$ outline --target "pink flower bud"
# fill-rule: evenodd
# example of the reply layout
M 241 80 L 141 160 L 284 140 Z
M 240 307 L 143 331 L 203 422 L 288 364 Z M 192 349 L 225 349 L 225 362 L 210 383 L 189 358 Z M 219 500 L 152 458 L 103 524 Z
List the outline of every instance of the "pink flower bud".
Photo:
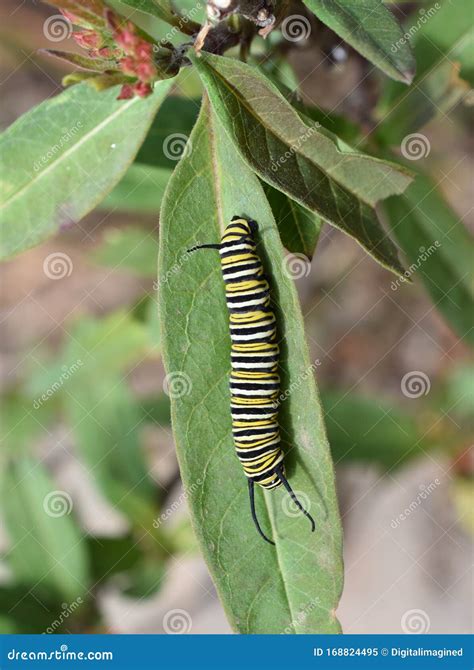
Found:
M 121 89 L 120 93 L 116 100 L 119 100 L 130 99 L 134 97 L 134 91 L 133 87 L 129 84 L 124 84 Z
M 145 41 L 141 41 L 135 48 L 135 54 L 138 58 L 143 59 L 147 59 L 151 58 L 153 52 L 153 48 L 151 43 Z
M 132 76 L 137 76 L 136 64 L 133 58 L 129 56 L 122 58 L 119 62 L 121 70 L 126 74 Z
M 140 80 L 147 81 L 152 80 L 156 73 L 155 67 L 151 63 L 145 62 L 141 62 L 136 67 L 136 73 Z
M 135 84 L 133 88 L 135 92 L 138 96 L 143 98 L 146 97 L 151 94 L 153 89 L 152 88 L 150 84 L 141 81 L 136 84 Z
M 83 31 L 74 32 L 72 36 L 73 38 L 79 46 L 85 49 L 95 49 L 101 46 L 101 36 L 95 32 L 91 30 L 81 30 Z

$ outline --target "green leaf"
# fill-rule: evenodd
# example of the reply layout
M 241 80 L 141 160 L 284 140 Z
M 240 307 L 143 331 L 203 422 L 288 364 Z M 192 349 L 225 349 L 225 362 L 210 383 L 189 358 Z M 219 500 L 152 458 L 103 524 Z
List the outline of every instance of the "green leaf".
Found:
M 102 319 L 82 317 L 70 328 L 71 336 L 61 356 L 55 356 L 55 362 L 49 362 L 30 377 L 29 392 L 32 397 L 40 397 L 49 388 L 56 389 L 56 393 L 69 390 L 72 384 L 88 388 L 92 376 L 110 379 L 122 376 L 131 367 L 143 359 L 150 345 L 146 326 L 134 320 L 128 312 L 120 310 Z
M 119 71 L 119 66 L 117 61 L 112 59 L 105 59 L 86 57 L 81 54 L 51 49 L 44 49 L 39 52 L 52 56 L 86 70 L 105 72 L 115 71 Z
M 2 509 L 11 543 L 7 556 L 7 560 L 18 581 L 23 581 L 33 585 L 40 584 L 54 589 L 67 599 L 73 600 L 85 594 L 88 589 L 89 581 L 84 539 L 70 514 L 74 502 L 67 491 L 61 491 L 51 479 L 42 464 L 31 458 L 21 457 L 9 464 L 1 480 Z
M 199 112 L 200 100 L 194 99 L 187 99 L 176 96 L 169 96 L 164 102 L 152 124 L 142 145 L 136 157 L 136 163 L 173 170 L 181 156 L 187 140 L 196 121 Z
M 44 437 L 54 419 L 54 403 L 50 398 L 46 403 L 38 397 L 29 398 L 17 393 L 13 393 L 2 397 L 2 420 L 0 424 L 0 448 L 2 452 L 12 454 L 21 453 L 28 449 L 35 441 Z
M 134 274 L 141 276 L 155 276 L 157 263 L 158 243 L 157 239 L 153 232 L 136 226 L 130 226 L 125 228 L 107 229 L 101 244 L 93 251 L 92 258 L 96 263 L 117 269 L 128 270 Z
M 334 614 L 342 586 L 341 535 L 332 467 L 319 402 L 305 340 L 303 321 L 294 286 L 285 272 L 283 251 L 274 219 L 259 181 L 240 159 L 205 100 L 197 125 L 191 134 L 192 153 L 181 160 L 170 181 L 163 206 L 160 240 L 160 277 L 167 276 L 158 296 L 163 334 L 163 354 L 171 388 L 175 387 L 177 397 L 171 393 L 172 419 L 182 477 L 187 492 L 195 531 L 234 630 L 244 633 L 334 633 L 340 630 Z M 230 346 L 227 314 L 218 253 L 210 251 L 186 256 L 186 249 L 197 243 L 216 243 L 228 221 L 237 214 L 250 216 L 258 221 L 260 234 L 259 249 L 271 279 L 280 337 L 282 390 L 292 391 L 282 405 L 279 417 L 289 479 L 293 488 L 303 495 L 317 521 L 316 533 L 311 533 L 307 519 L 301 515 L 287 516 L 284 511 L 289 499 L 280 488 L 270 492 L 256 491 L 257 512 L 266 531 L 272 533 L 277 547 L 266 544 L 257 534 L 250 515 L 247 483 L 233 446 L 228 385 Z
M 139 440 L 139 433 L 142 417 L 130 391 L 123 382 L 112 378 L 97 378 L 93 386 L 76 385 L 71 393 L 65 396 L 64 402 L 69 423 L 72 427 L 79 455 L 102 492 L 113 505 L 126 514 L 131 521 L 142 527 L 149 527 L 156 513 L 153 500 L 154 490 Z
M 474 52 L 473 48 L 474 32 L 474 27 L 469 19 L 472 15 L 472 8 L 467 8 L 464 0 L 442 0 L 424 11 L 424 15 L 413 19 L 411 27 L 407 29 L 407 33 L 414 28 L 418 28 L 414 36 L 416 57 L 423 73 L 444 59 L 459 63 L 461 67 L 460 76 L 474 86 Z
M 379 123 L 376 134 L 379 141 L 391 145 L 397 145 L 408 135 L 415 132 L 439 115 L 448 113 L 464 96 L 468 87 L 459 77 L 459 67 L 454 63 L 448 60 L 438 64 L 429 72 L 416 81 L 416 85 L 409 92 L 400 90 L 399 95 L 392 100 L 382 99 L 375 112 L 375 116 Z
M 417 428 L 415 419 L 409 415 L 395 409 L 391 404 L 376 397 L 372 398 L 340 391 L 325 391 L 322 395 L 322 400 L 325 411 L 324 415 L 331 449 L 335 463 L 349 462 L 379 464 L 384 470 L 401 466 L 407 460 L 426 452 L 430 447 Z
M 0 600 L 3 612 L 8 613 L 8 617 L 0 617 L 0 634 L 15 633 L 31 634 L 71 632 L 71 621 L 74 617 L 74 613 L 82 607 L 79 599 L 72 603 L 63 603 L 64 597 L 60 594 L 54 593 L 50 587 L 43 584 L 34 586 L 23 583 L 22 584 L 6 585 L 0 586 Z M 8 621 L 9 629 L 4 626 L 4 621 Z
M 14 255 L 38 243 L 72 221 L 77 222 L 100 202 L 120 179 L 135 156 L 157 110 L 173 82 L 168 80 L 156 84 L 154 93 L 146 99 L 135 98 L 125 101 L 117 101 L 117 88 L 99 94 L 83 84 L 65 90 L 57 97 L 47 100 L 16 121 L 0 138 L 1 158 L 0 169 L 3 176 L 2 193 L 0 203 L 0 233 L 2 240 L 0 258 Z
M 98 208 L 117 211 L 158 214 L 167 184 L 172 171 L 165 168 L 156 168 L 134 162 L 127 171 L 123 178 L 100 204 Z
M 461 338 L 474 344 L 474 282 L 473 271 L 474 243 L 467 230 L 457 216 L 445 201 L 433 183 L 426 177 L 420 175 L 403 196 L 389 199 L 385 203 L 385 210 L 393 233 L 410 261 L 407 273 L 412 276 L 419 276 L 432 298 L 434 304 L 444 316 Z M 396 290 L 403 285 L 404 276 L 391 283 L 392 290 Z
M 474 31 L 469 22 L 465 20 L 464 5 L 462 0 L 450 0 L 450 2 L 436 3 L 414 15 L 406 29 L 406 39 L 412 41 L 418 66 L 418 73 L 410 90 L 395 82 L 386 82 L 379 102 L 375 111 L 375 115 L 379 122 L 376 133 L 379 140 L 392 145 L 398 144 L 408 134 L 416 131 L 440 114 L 447 113 L 465 94 L 469 87 L 460 77 L 470 78 L 468 74 L 474 72 L 474 51 L 472 43 Z
M 289 252 L 302 254 L 310 260 L 314 253 L 322 226 L 321 220 L 315 215 L 304 208 L 285 194 L 265 184 L 264 189 L 267 197 L 272 209 L 273 215 L 277 224 L 283 245 Z
M 176 12 L 171 3 L 167 0 L 120 0 L 121 3 L 140 11 L 162 20 L 173 26 L 181 32 L 189 35 L 193 35 L 199 31 L 200 25 L 192 20 L 192 14 L 187 16 L 182 16 Z M 170 40 L 171 36 L 167 38 Z
M 194 99 L 186 99 L 176 96 L 168 96 L 160 108 L 152 124 L 134 162 L 120 182 L 102 203 L 101 207 L 136 212 L 158 212 L 164 192 L 171 173 L 185 148 L 199 109 L 199 101 Z
M 410 84 L 415 74 L 416 63 L 408 43 L 399 43 L 403 36 L 403 32 L 398 22 L 381 0 L 367 0 L 363 2 L 351 0 L 303 0 L 308 8 L 324 23 L 330 27 L 333 31 L 370 61 L 393 79 Z
M 75 19 L 74 23 L 79 26 L 92 29 L 103 30 L 106 26 L 106 21 L 104 15 L 106 7 L 101 0 L 44 0 L 49 4 L 61 10 L 65 10 L 74 15 Z
M 193 59 L 208 91 L 214 109 L 237 148 L 250 167 L 264 180 L 319 216 L 322 220 L 339 228 L 354 238 L 382 265 L 398 273 L 403 272 L 395 247 L 382 229 L 372 208 L 376 202 L 393 194 L 403 192 L 411 180 L 405 169 L 390 163 L 351 151 L 342 142 L 340 147 L 316 126 L 307 126 L 274 86 L 254 69 L 245 64 L 219 56 L 203 55 Z

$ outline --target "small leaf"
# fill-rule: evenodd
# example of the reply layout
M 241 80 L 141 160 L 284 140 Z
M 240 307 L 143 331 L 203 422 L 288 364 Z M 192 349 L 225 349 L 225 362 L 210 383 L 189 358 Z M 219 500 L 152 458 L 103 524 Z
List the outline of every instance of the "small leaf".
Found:
M 384 161 L 350 151 L 343 142 L 339 147 L 316 126 L 307 126 L 273 85 L 255 70 L 249 66 L 227 58 L 205 54 L 198 58 L 192 57 L 205 84 L 214 108 L 224 127 L 247 163 L 269 184 L 282 191 L 327 222 L 341 229 L 355 239 L 382 265 L 399 274 L 403 269 L 398 259 L 396 248 L 381 227 L 372 208 L 377 201 L 395 193 L 402 193 L 411 180 L 405 169 Z
M 51 49 L 42 49 L 40 52 L 57 58 L 65 61 L 83 69 L 94 71 L 98 71 L 105 72 L 119 69 L 117 61 L 110 59 L 109 60 L 105 59 L 87 57 L 80 54 Z
M 143 527 L 149 527 L 155 515 L 154 499 L 154 489 L 138 438 L 141 421 L 141 414 L 130 392 L 122 381 L 110 377 L 96 379 L 93 387 L 76 384 L 72 392 L 64 397 L 65 411 L 75 439 L 79 457 L 84 464 L 107 499 L 120 510 L 134 523 Z
M 158 214 L 167 183 L 171 174 L 171 170 L 163 168 L 157 168 L 137 163 L 133 163 L 119 183 L 100 204 L 98 208 L 119 211 Z
M 379 122 L 376 133 L 378 139 L 388 145 L 397 145 L 408 135 L 420 129 L 440 114 L 446 114 L 462 99 L 469 87 L 464 81 L 459 78 L 459 65 L 447 60 L 440 63 L 420 79 L 410 91 L 399 91 L 399 95 L 389 102 L 382 99 L 376 110 L 375 115 Z
M 91 28 L 102 29 L 106 27 L 105 15 L 106 5 L 100 0 L 44 0 L 46 3 L 72 14 L 77 20 L 73 22 L 82 27 Z
M 156 272 L 158 248 L 158 242 L 153 232 L 136 226 L 131 226 L 126 228 L 108 229 L 100 245 L 93 251 L 92 258 L 96 263 L 122 270 L 128 270 L 139 276 L 155 276 Z
M 27 457 L 19 457 L 8 465 L 1 481 L 2 508 L 11 542 L 11 546 L 7 554 L 7 560 L 17 580 L 26 582 L 34 586 L 41 584 L 55 590 L 68 600 L 73 600 L 85 594 L 89 586 L 89 580 L 84 538 L 70 515 L 73 505 L 73 500 L 67 491 L 61 491 L 51 479 L 41 463 Z
M 116 101 L 117 89 L 99 94 L 83 84 L 67 89 L 58 96 L 44 102 L 16 121 L 0 138 L 3 185 L 0 206 L 0 232 L 2 243 L 0 257 L 9 257 L 35 245 L 56 232 L 64 225 L 78 221 L 101 201 L 119 180 L 133 159 L 146 133 L 157 110 L 171 86 L 171 80 L 156 84 L 154 93 L 146 99 L 133 98 L 124 102 Z
M 186 143 L 197 118 L 200 105 L 200 100 L 169 95 L 164 102 L 155 118 L 139 151 L 136 158 L 136 163 L 173 170 L 186 147 Z
M 171 174 L 170 170 L 159 168 L 155 168 L 139 164 L 133 164 L 119 183 L 102 202 L 99 207 L 105 209 L 158 215 L 164 193 Z
M 196 119 L 199 108 L 199 101 L 170 95 L 163 103 L 150 128 L 133 164 L 116 187 L 102 203 L 100 207 L 136 212 L 151 212 L 158 213 L 166 186 L 172 171 L 186 148 L 186 144 Z
M 410 261 L 407 276 L 420 277 L 438 310 L 442 313 L 460 337 L 474 344 L 474 280 L 473 271 L 474 243 L 465 227 L 437 190 L 436 186 L 426 177 L 420 175 L 403 196 L 388 199 L 384 204 L 388 220 L 394 235 Z M 396 281 L 391 283 L 392 291 L 402 287 L 405 276 L 403 275 Z
M 403 31 L 398 22 L 381 0 L 355 0 L 304 0 L 305 4 L 321 21 L 327 25 L 338 35 L 375 65 L 392 78 L 410 84 L 414 76 L 416 64 L 409 45 L 406 41 L 402 43 Z
M 175 27 L 181 32 L 188 35 L 193 35 L 199 33 L 200 25 L 187 16 L 182 16 L 176 12 L 169 0 L 120 0 L 121 3 L 140 11 L 160 19 Z
M 265 184 L 264 188 L 266 195 L 271 206 L 274 217 L 278 227 L 283 246 L 290 252 L 303 254 L 310 260 L 314 253 L 322 226 L 321 220 L 314 214 L 304 208 L 285 194 Z
M 347 462 L 377 464 L 388 470 L 400 466 L 410 458 L 419 456 L 429 450 L 430 446 L 427 439 L 419 433 L 415 419 L 409 415 L 397 410 L 390 404 L 379 399 L 339 391 L 325 391 L 322 396 L 326 426 L 332 454 L 336 464 Z M 384 448 L 379 448 L 382 443 Z
M 438 3 L 413 16 L 406 30 L 413 44 L 419 71 L 413 85 L 408 92 L 405 87 L 395 82 L 386 82 L 379 102 L 375 111 L 376 118 L 379 122 L 376 132 L 377 138 L 383 142 L 394 145 L 399 144 L 405 136 L 416 131 L 440 114 L 448 112 L 456 103 L 462 99 L 469 87 L 462 77 L 469 79 L 474 70 L 474 63 L 472 43 L 474 32 L 471 25 L 465 21 L 463 0 L 451 0 L 442 4 Z
M 342 577 L 340 529 L 332 470 L 313 373 L 304 336 L 303 321 L 293 283 L 285 269 L 283 250 L 272 214 L 259 181 L 241 160 L 205 100 L 198 122 L 191 135 L 192 151 L 181 160 L 171 178 L 163 205 L 160 240 L 160 277 L 169 277 L 160 288 L 159 297 L 165 363 L 171 389 L 172 419 L 181 471 L 196 533 L 229 618 L 235 630 L 242 633 L 334 633 L 340 631 L 334 612 L 340 594 Z M 218 254 L 212 251 L 186 256 L 186 249 L 197 243 L 217 242 L 226 223 L 236 214 L 251 216 L 258 221 L 260 234 L 259 249 L 271 279 L 282 351 L 281 358 L 282 391 L 290 391 L 281 408 L 280 421 L 289 479 L 294 489 L 303 495 L 317 521 L 316 533 L 311 533 L 307 518 L 285 514 L 288 498 L 280 488 L 270 492 L 256 491 L 257 512 L 268 533 L 271 525 L 276 547 L 269 546 L 258 536 L 250 516 L 247 483 L 233 446 L 228 385 L 230 347 L 228 320 Z

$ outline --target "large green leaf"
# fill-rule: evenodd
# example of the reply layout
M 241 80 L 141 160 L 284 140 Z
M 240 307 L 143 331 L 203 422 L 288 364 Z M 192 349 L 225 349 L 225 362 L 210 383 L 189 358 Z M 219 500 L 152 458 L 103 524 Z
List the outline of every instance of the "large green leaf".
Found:
M 305 3 L 317 17 L 370 61 L 395 80 L 411 83 L 415 72 L 416 65 L 409 44 L 400 42 L 403 37 L 403 32 L 398 22 L 381 0 L 314 0 L 304 0 Z
M 318 125 L 308 126 L 274 86 L 253 68 L 245 64 L 219 56 L 204 55 L 194 60 L 208 91 L 213 107 L 231 138 L 246 161 L 267 183 L 282 191 L 329 223 L 339 228 L 354 238 L 384 266 L 398 273 L 403 272 L 395 247 L 382 229 L 372 208 L 376 202 L 390 195 L 403 192 L 411 180 L 405 169 L 388 162 L 350 151 L 343 143 L 340 147 L 325 133 L 319 131 Z
M 84 538 L 70 515 L 73 507 L 73 500 L 67 491 L 59 490 L 42 465 L 31 458 L 22 456 L 17 458 L 7 466 L 1 481 L 1 491 L 2 509 L 11 543 L 11 547 L 8 552 L 7 560 L 17 579 L 33 586 L 48 586 L 71 601 L 87 592 L 89 581 Z
M 241 160 L 206 102 L 191 137 L 193 152 L 181 160 L 170 181 L 163 204 L 159 259 L 160 306 L 165 364 L 169 377 L 173 424 L 183 481 L 188 497 L 195 530 L 229 618 L 235 630 L 244 633 L 332 633 L 340 631 L 334 612 L 340 595 L 342 578 L 341 535 L 332 468 L 313 371 L 304 337 L 304 327 L 295 289 L 285 270 L 283 251 L 274 219 L 258 180 Z M 282 389 L 289 393 L 279 412 L 289 480 L 310 507 L 318 525 L 314 534 L 304 516 L 284 513 L 289 500 L 281 488 L 270 492 L 256 491 L 258 516 L 268 533 L 272 533 L 277 546 L 268 545 L 258 536 L 251 520 L 246 479 L 233 449 L 228 382 L 230 350 L 226 307 L 218 253 L 206 250 L 187 257 L 185 250 L 196 243 L 217 242 L 226 223 L 236 214 L 252 216 L 259 222 L 260 238 L 259 249 L 271 279 L 280 336 Z
M 407 272 L 412 276 L 420 276 L 435 305 L 442 313 L 461 338 L 474 343 L 474 278 L 473 273 L 474 243 L 463 223 L 445 201 L 431 180 L 420 175 L 403 196 L 388 199 L 384 204 L 392 231 L 410 261 L 410 266 Z M 399 280 L 391 284 L 394 291 L 401 286 L 403 282 Z
M 0 141 L 1 155 L 2 190 L 0 206 L 1 257 L 7 257 L 35 245 L 65 225 L 79 220 L 99 203 L 119 180 L 133 159 L 159 106 L 170 88 L 172 80 L 156 83 L 154 94 L 145 99 L 135 98 L 125 101 L 117 101 L 117 88 L 99 93 L 84 84 L 75 86 L 44 102 L 16 121 L 3 135 Z

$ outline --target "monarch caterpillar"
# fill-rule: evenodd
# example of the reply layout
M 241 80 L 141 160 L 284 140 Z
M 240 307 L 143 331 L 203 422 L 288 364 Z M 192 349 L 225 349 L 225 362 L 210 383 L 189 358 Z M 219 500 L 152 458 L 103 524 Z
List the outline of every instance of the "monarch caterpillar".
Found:
M 278 359 L 279 348 L 276 339 L 276 320 L 270 306 L 270 288 L 256 249 L 257 223 L 252 220 L 234 216 L 226 228 L 219 244 L 204 244 L 190 248 L 189 253 L 201 249 L 219 249 L 223 277 L 225 285 L 231 340 L 231 370 L 230 379 L 232 430 L 236 451 L 248 480 L 251 515 L 258 532 L 265 541 L 276 544 L 262 532 L 255 510 L 254 484 L 258 484 L 265 489 L 273 489 L 283 485 L 298 508 L 311 521 L 311 530 L 315 531 L 315 521 L 300 503 L 285 476 L 278 421 L 278 398 L 279 390 Z

